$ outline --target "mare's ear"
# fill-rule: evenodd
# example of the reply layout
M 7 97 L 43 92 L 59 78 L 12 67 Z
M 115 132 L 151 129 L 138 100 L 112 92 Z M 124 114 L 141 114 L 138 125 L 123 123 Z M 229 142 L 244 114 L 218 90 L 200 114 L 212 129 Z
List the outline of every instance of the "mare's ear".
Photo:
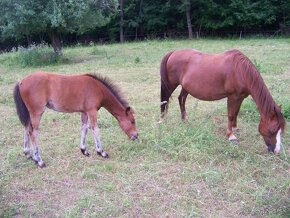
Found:
M 131 111 L 132 111 L 131 107 L 129 105 L 126 109 L 126 114 L 127 114 Z
M 280 110 L 282 110 L 282 105 L 279 105 Z

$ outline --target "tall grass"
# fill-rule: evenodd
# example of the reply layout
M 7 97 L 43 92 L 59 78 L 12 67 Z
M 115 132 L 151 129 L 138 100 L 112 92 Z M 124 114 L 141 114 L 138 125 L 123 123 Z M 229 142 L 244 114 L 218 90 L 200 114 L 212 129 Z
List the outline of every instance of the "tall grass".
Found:
M 13 48 L 12 51 L 6 54 L 2 55 L 1 60 L 4 62 L 2 63 L 11 66 L 18 65 L 22 67 L 33 67 L 50 65 L 55 64 L 59 64 L 64 62 L 64 58 L 60 55 L 56 54 L 51 47 L 45 44 L 41 44 L 37 45 L 33 44 L 26 48 L 23 47 Z

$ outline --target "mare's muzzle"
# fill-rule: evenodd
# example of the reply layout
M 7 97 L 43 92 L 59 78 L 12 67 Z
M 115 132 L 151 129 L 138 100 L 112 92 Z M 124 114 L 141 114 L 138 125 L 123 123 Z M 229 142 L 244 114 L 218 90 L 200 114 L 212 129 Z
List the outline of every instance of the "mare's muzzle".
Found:
M 273 152 L 273 154 L 276 146 L 275 144 L 267 144 L 268 148 L 268 152 Z

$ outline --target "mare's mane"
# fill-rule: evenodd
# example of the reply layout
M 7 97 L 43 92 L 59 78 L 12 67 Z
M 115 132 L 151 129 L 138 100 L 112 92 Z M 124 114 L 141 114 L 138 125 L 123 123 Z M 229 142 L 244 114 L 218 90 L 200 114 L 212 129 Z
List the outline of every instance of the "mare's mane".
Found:
M 129 105 L 127 101 L 120 90 L 120 88 L 115 84 L 107 77 L 103 76 L 99 74 L 85 74 L 85 76 L 88 76 L 94 79 L 99 81 L 100 82 L 106 87 L 109 89 L 109 90 L 117 99 L 122 105 L 125 108 L 127 108 Z
M 234 68 L 238 74 L 242 77 L 243 81 L 248 85 L 250 92 L 260 111 L 264 114 L 269 114 L 274 111 L 278 119 L 281 128 L 284 129 L 285 125 L 285 120 L 279 108 L 273 99 L 258 70 L 248 57 L 246 57 L 243 53 L 238 50 L 231 50 L 226 52 L 233 54 Z

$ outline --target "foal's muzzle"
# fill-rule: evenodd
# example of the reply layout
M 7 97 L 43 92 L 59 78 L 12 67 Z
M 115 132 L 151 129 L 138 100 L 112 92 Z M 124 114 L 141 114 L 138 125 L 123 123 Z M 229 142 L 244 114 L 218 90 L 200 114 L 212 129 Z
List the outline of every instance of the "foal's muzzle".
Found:
M 134 133 L 136 134 L 132 134 L 131 139 L 131 140 L 135 141 L 134 140 L 138 139 L 138 133 Z

